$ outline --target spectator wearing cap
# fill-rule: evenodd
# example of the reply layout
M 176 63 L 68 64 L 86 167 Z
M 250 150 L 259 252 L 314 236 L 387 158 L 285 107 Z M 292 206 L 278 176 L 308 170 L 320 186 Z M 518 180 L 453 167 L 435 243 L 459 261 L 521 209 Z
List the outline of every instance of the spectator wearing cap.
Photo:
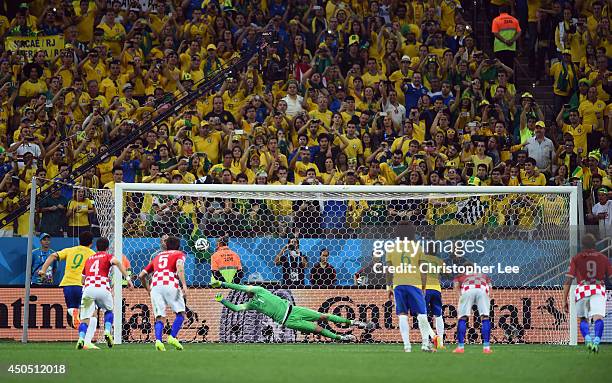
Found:
M 211 43 L 207 45 L 206 52 L 207 50 L 207 56 L 201 65 L 205 75 L 208 75 L 221 68 L 224 64 L 223 59 L 217 56 L 217 49 L 216 45 Z
M 409 83 L 411 79 L 413 74 L 413 70 L 411 68 L 411 58 L 407 55 L 403 55 L 401 59 L 399 69 L 395 71 L 388 77 L 389 81 L 392 81 L 398 96 L 401 100 L 405 99 L 403 88 L 404 84 Z
M 53 285 L 53 276 L 57 268 L 57 261 L 54 260 L 42 276 L 38 272 L 47 259 L 47 258 L 56 251 L 50 248 L 51 238 L 50 234 L 44 232 L 39 236 L 40 246 L 32 250 L 32 269 L 31 273 L 32 277 L 31 284 L 46 285 L 48 286 Z
M 578 80 L 579 76 L 576 66 L 571 62 L 571 53 L 567 48 L 562 52 L 560 61 L 553 63 L 550 68 L 549 73 L 553 78 L 554 109 L 556 114 L 562 109 L 563 105 L 569 103 L 574 87 Z
M 523 148 L 528 151 L 528 156 L 535 159 L 537 168 L 542 172 L 546 173 L 548 179 L 552 173 L 552 166 L 555 160 L 555 150 L 553 142 L 545 136 L 546 128 L 544 121 L 539 121 L 535 123 L 535 135 L 527 140 Z
M 360 38 L 358 34 L 349 35 L 348 42 L 348 49 L 345 49 L 343 53 L 339 58 L 340 60 L 339 65 L 342 73 L 346 76 L 353 67 L 357 64 L 361 68 L 363 68 L 365 63 L 363 58 L 359 51 Z
M 603 222 L 604 227 L 607 234 L 610 234 L 612 231 L 612 201 L 608 197 L 608 189 L 605 187 L 603 187 L 598 190 L 598 202 L 592 208 L 591 213 L 586 217 L 592 222 Z

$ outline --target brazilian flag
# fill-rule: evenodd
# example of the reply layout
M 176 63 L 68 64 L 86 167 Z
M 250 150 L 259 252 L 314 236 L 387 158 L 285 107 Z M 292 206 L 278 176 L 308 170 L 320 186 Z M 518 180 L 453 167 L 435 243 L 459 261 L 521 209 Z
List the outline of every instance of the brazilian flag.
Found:
M 187 246 L 186 250 L 190 253 L 194 255 L 195 259 L 200 263 L 209 263 L 214 249 L 214 244 L 209 240 L 210 245 L 208 250 L 204 251 L 198 251 L 195 246 L 195 242 L 200 238 L 206 238 L 201 230 L 197 227 L 195 227 L 189 236 L 186 238 L 187 242 Z

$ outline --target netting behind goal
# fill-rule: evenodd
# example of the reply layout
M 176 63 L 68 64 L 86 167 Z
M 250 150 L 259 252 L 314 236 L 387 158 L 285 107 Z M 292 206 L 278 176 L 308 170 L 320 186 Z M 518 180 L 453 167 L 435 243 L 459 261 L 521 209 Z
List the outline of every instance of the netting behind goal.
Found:
M 391 242 L 403 246 L 408 221 L 416 242 L 430 256 L 434 256 L 449 266 L 478 265 L 492 267 L 489 273 L 494 285 L 491 295 L 492 341 L 499 343 L 569 343 L 571 318 L 563 310 L 561 288 L 574 240 L 571 230 L 576 218 L 576 202 L 571 188 L 502 188 L 455 187 L 451 188 L 309 187 L 262 188 L 246 185 L 249 189 L 240 189 L 241 185 L 125 185 L 112 204 L 112 191 L 97 191 L 95 198 L 102 234 L 115 239 L 115 249 L 128 258 L 136 274 L 160 251 L 160 239 L 167 234 L 182 238 L 182 248 L 187 254 L 186 277 L 190 290 L 187 302 L 187 319 L 181 334 L 182 340 L 198 342 L 311 342 L 321 339 L 283 328 L 261 314 L 250 312 L 233 313 L 213 300 L 216 291 L 208 288 L 212 278 L 210 261 L 219 236 L 228 236 L 230 248 L 240 255 L 244 275 L 240 283 L 260 284 L 294 304 L 354 319 L 373 321 L 377 327 L 372 330 L 356 330 L 332 324 L 322 324 L 341 334 L 352 333 L 362 342 L 400 342 L 394 304 L 385 288 L 384 249 Z M 124 290 L 121 298 L 123 313 L 121 337 L 124 342 L 150 341 L 154 338 L 152 308 L 144 289 Z M 458 299 L 452 288 L 453 272 L 441 275 L 445 337 L 450 343 L 455 340 Z M 480 342 L 480 322 L 476 311 L 469 321 L 468 342 Z M 225 297 L 235 303 L 243 303 L 247 298 L 243 293 L 223 291 Z M 417 341 L 418 331 L 412 331 L 413 340 Z M 409 255 L 412 249 L 397 248 Z M 169 324 L 174 315 L 169 313 Z

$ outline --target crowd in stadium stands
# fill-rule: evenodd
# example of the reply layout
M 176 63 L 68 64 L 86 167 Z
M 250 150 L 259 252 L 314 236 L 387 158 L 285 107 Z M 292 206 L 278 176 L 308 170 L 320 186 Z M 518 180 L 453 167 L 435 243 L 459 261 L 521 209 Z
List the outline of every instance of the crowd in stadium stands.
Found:
M 0 14 L 0 34 L 5 42 L 0 49 L 0 219 L 28 198 L 32 176 L 64 182 L 62 189 L 40 203 L 36 229 L 55 235 L 73 235 L 93 224 L 95 213 L 90 194 L 69 184 L 71 170 L 100 155 L 139 125 L 155 116 L 159 107 L 257 44 L 264 35 L 269 42 L 242 73 L 229 73 L 224 83 L 76 180 L 78 185 L 89 188 L 112 188 L 117 182 L 369 185 L 567 185 L 582 181 L 589 222 L 612 219 L 612 204 L 605 195 L 612 186 L 611 137 L 612 109 L 610 105 L 612 41 L 609 0 L 521 1 L 492 0 L 476 6 L 457 0 L 331 0 L 220 0 L 94 0 L 33 0 L 25 3 L 5 2 Z M 528 71 L 536 85 L 547 84 L 555 102 L 546 106 L 518 85 L 517 58 L 528 56 Z M 204 205 L 215 223 L 262 204 L 252 203 L 235 206 Z M 281 204 L 270 207 L 278 217 L 312 214 L 317 207 L 305 200 L 298 208 Z M 146 198 L 130 200 L 131 208 L 145 214 L 169 209 L 168 204 Z M 26 215 L 0 231 L 1 236 L 28 234 Z M 44 36 L 63 35 L 63 48 L 54 53 Z M 184 213 L 199 207 L 198 201 L 182 200 L 175 207 Z M 477 36 L 474 21 L 484 22 L 488 33 Z

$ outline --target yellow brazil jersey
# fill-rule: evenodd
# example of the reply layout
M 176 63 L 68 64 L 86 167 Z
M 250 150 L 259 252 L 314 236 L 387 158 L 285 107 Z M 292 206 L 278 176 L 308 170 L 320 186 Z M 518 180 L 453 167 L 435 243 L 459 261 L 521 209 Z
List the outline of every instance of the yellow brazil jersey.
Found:
M 442 266 L 444 262 L 439 258 L 433 255 L 425 254 L 421 257 L 421 264 L 428 264 L 427 271 L 427 277 L 426 288 L 432 290 L 441 291 L 440 279 L 440 275 L 437 271 L 437 267 Z
M 578 154 L 579 150 L 577 149 L 582 149 L 580 155 L 581 157 L 585 157 L 587 154 L 587 136 L 592 130 L 592 126 L 584 125 L 580 124 L 575 127 L 564 123 L 562 129 L 563 133 L 569 133 L 573 136 L 574 140 L 575 149 Z
M 306 175 L 307 170 L 310 169 L 314 169 L 315 173 L 316 173 L 316 177 L 320 177 L 320 172 L 316 164 L 315 164 L 311 162 L 307 164 L 305 164 L 301 161 L 297 161 L 295 164 L 295 172 L 294 170 L 295 183 L 299 185 L 304 179 Z
M 566 66 L 565 72 L 561 62 L 555 62 L 550 69 L 550 74 L 554 79 L 554 85 L 553 90 L 556 95 L 563 96 L 568 96 L 573 89 L 572 85 L 576 82 L 574 69 L 573 71 L 570 66 Z M 559 89 L 558 86 L 559 82 L 559 78 L 565 73 L 567 80 L 567 87 L 564 89 Z
M 599 127 L 599 122 L 597 116 L 598 113 L 601 119 L 603 112 L 606 108 L 606 103 L 601 100 L 596 100 L 595 103 L 588 100 L 585 100 L 580 103 L 578 110 L 579 113 L 582 118 L 582 126 L 595 126 L 598 128 L 595 130 L 602 130 L 603 126 Z
M 352 139 L 345 136 L 347 141 L 350 143 L 345 147 L 343 151 L 347 156 L 349 158 L 357 158 L 358 155 L 362 155 L 364 150 L 363 149 L 362 141 L 357 137 L 353 138 Z
M 220 146 L 222 142 L 222 137 L 219 131 L 210 132 L 208 136 L 204 137 L 197 135 L 192 137 L 193 143 L 194 143 L 195 151 L 199 153 L 206 153 L 210 161 L 214 164 L 219 163 L 219 156 Z
M 59 286 L 82 286 L 82 272 L 86 261 L 91 255 L 95 254 L 95 251 L 88 247 L 79 245 L 61 250 L 57 253 L 60 261 L 66 261 L 64 276 Z
M 83 201 L 77 201 L 73 199 L 69 203 L 68 210 L 74 209 L 74 213 L 68 218 L 68 226 L 86 227 L 90 224 L 88 210 L 93 208 L 93 204 L 91 200 L 87 199 Z
M 126 32 L 122 24 L 116 22 L 113 27 L 109 27 L 106 23 L 102 23 L 97 26 L 105 32 L 103 37 L 105 42 L 109 47 L 114 57 L 118 57 L 120 55 L 122 46 L 121 45 L 121 40 L 125 38 Z
M 331 126 L 331 122 L 333 114 L 334 113 L 329 110 L 325 110 L 324 112 L 320 112 L 317 108 L 317 110 L 311 111 L 308 116 L 312 119 L 318 119 L 322 121 L 325 126 L 329 128 Z
M 293 214 L 292 201 L 290 200 L 268 200 L 267 203 L 269 207 L 275 216 L 289 216 Z M 281 181 L 276 181 L 271 184 L 276 185 L 281 185 Z M 287 182 L 287 185 L 293 185 L 293 182 Z
M 409 252 L 401 252 L 396 250 L 386 253 L 385 257 L 386 265 L 396 267 L 403 266 L 403 268 L 394 270 L 392 274 L 392 282 L 394 288 L 401 285 L 405 285 L 414 286 L 420 289 L 422 286 L 422 277 L 419 269 L 419 265 L 423 256 L 422 250 L 418 249 L 414 251 L 417 247 L 416 242 L 411 242 L 407 244 L 406 248 Z
M 535 174 L 531 176 L 526 175 L 521 177 L 521 184 L 524 186 L 545 186 L 546 184 L 546 179 L 545 174 L 541 173 L 536 176 Z

